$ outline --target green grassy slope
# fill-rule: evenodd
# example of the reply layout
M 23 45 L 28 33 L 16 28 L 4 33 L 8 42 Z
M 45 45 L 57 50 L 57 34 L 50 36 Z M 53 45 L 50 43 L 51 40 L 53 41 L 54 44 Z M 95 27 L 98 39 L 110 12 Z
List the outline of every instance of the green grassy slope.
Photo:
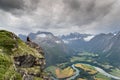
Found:
M 42 58 L 44 57 L 40 54 L 39 53 L 37 50 L 32 48 L 27 45 L 15 35 L 11 32 L 6 31 L 4 30 L 0 30 L 0 80 L 22 80 L 22 78 L 20 74 L 15 71 L 14 60 L 13 58 L 16 57 L 24 55 L 31 55 L 37 58 Z

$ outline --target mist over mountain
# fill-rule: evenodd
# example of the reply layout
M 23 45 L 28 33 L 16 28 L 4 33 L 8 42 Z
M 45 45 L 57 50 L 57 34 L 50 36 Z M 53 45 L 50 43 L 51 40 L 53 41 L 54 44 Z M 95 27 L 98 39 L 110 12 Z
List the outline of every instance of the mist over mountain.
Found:
M 63 35 L 59 37 L 64 41 L 65 44 L 76 51 L 83 51 L 86 46 L 87 41 L 91 40 L 90 39 L 89 37 L 93 35 L 89 34 L 82 34 L 75 32 L 77 33 L 71 33 L 67 35 Z
M 119 63 L 120 59 L 120 32 L 113 33 L 109 33 L 107 34 L 103 33 L 96 35 L 88 34 L 72 33 L 71 33 L 67 35 L 58 36 L 58 37 L 53 35 L 52 33 L 48 32 L 43 32 L 39 31 L 36 33 L 31 33 L 28 35 L 33 41 L 37 43 L 41 46 L 43 47 L 43 48 L 46 52 L 46 53 L 48 60 L 49 64 L 52 64 L 53 63 L 52 60 L 54 56 L 58 61 L 54 61 L 54 63 L 67 61 L 66 57 L 71 56 L 77 52 L 82 52 L 86 51 L 99 54 L 102 57 L 99 59 L 103 60 L 101 59 L 107 60 L 111 63 L 115 62 L 115 65 L 120 65 Z M 24 35 L 23 35 L 19 35 L 24 41 L 25 37 Z
M 0 0 L 0 80 L 120 80 L 120 0 Z
M 39 31 L 36 33 L 31 33 L 28 35 L 33 42 L 35 42 L 43 48 L 45 52 L 46 61 L 48 64 L 46 65 L 56 64 L 57 63 L 61 63 L 69 60 L 68 57 L 74 54 L 74 51 L 65 45 L 63 41 L 59 38 L 53 35 L 52 33 L 48 32 L 43 32 Z M 25 35 L 20 34 L 19 36 L 19 38 L 20 36 L 23 41 L 25 39 Z

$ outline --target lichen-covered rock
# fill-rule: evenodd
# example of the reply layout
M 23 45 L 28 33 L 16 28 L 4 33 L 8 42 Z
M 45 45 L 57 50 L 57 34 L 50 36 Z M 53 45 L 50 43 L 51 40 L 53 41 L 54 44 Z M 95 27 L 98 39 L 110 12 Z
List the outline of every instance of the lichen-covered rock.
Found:
M 3 30 L 0 30 L 0 80 L 47 80 L 51 79 L 46 75 L 43 75 L 44 71 L 45 64 L 46 64 L 45 62 L 44 53 L 41 47 L 40 47 L 35 43 L 34 43 L 31 41 L 30 40 L 26 42 L 26 43 L 19 39 L 14 33 Z M 46 77 L 48 78 L 43 78 Z

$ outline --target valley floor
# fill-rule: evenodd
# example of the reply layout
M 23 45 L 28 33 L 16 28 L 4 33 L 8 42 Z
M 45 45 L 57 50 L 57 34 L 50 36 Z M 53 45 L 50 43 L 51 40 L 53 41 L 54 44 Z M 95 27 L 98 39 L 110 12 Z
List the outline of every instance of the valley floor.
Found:
M 56 79 L 67 80 L 65 79 L 72 80 L 69 78 L 74 77 L 75 73 L 76 75 L 76 71 L 75 69 L 78 69 L 79 71 L 79 75 L 77 72 L 78 76 L 75 76 L 75 80 L 115 80 L 113 79 L 118 80 L 120 79 L 120 69 L 111 65 L 107 62 L 105 62 L 101 63 L 96 60 L 99 58 L 99 55 L 97 54 L 85 52 L 82 53 L 80 53 L 72 57 L 69 62 L 64 63 L 60 64 L 58 64 L 55 66 L 51 66 L 46 69 L 46 71 L 50 72 L 52 73 L 52 77 L 53 75 Z M 100 71 L 95 68 L 94 66 L 98 66 L 96 67 L 99 68 L 101 70 L 106 70 L 103 72 L 106 72 L 106 74 L 100 72 Z M 74 65 L 73 64 L 75 64 L 74 67 L 75 65 L 75 68 L 72 66 L 70 65 Z M 110 75 L 105 75 L 108 74 L 110 74 Z M 111 75 L 112 75 L 113 76 L 109 76 Z

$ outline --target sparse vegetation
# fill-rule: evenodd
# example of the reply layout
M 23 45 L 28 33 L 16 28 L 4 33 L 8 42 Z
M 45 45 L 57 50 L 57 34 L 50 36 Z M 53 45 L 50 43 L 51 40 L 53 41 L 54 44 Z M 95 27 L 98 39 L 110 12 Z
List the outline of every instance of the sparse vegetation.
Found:
M 79 78 L 76 80 L 86 80 L 88 79 Z
M 75 67 L 77 67 L 85 71 L 86 72 L 87 72 L 91 75 L 93 75 L 97 73 L 97 72 L 93 67 L 86 64 L 75 64 Z
M 70 62 L 75 62 L 78 61 L 76 62 L 80 61 L 78 62 L 82 61 L 91 62 L 95 62 L 95 60 L 98 56 L 98 54 L 90 53 L 86 52 L 82 52 L 82 53 L 77 54 L 79 55 L 73 56 L 70 60 Z
M 96 74 L 98 75 L 95 75 L 94 79 L 97 80 L 111 80 L 111 79 L 105 76 L 100 73 Z
M 56 77 L 55 69 L 56 71 L 57 67 L 55 66 L 51 66 L 47 68 L 46 67 L 46 71 L 51 73 L 52 75 Z
M 109 72 L 113 75 L 120 77 L 120 69 L 116 68 L 114 69 L 111 70 L 113 71 Z
M 70 67 L 66 67 L 68 68 L 62 69 L 58 68 L 55 70 L 57 78 L 63 78 L 72 77 L 70 76 L 74 75 L 74 70 Z
M 38 53 L 38 51 L 32 48 L 31 48 L 23 42 L 20 40 L 19 39 L 18 48 L 18 49 L 14 51 L 14 56 L 19 56 L 26 55 L 30 54 L 38 58 L 43 58 L 43 56 L 42 55 Z
M 53 75 L 54 76 L 57 78 L 63 78 L 72 77 L 70 76 L 74 75 L 74 70 L 70 67 L 69 67 L 62 69 L 58 67 L 54 66 L 51 66 L 46 69 L 47 72 L 51 72 Z

